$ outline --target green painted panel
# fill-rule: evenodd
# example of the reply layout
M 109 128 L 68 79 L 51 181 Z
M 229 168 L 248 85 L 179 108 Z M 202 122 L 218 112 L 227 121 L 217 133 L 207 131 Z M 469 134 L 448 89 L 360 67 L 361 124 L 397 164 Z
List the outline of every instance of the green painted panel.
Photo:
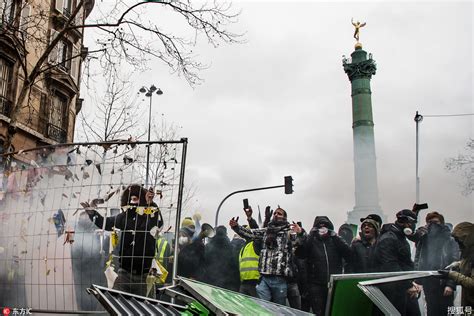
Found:
M 209 309 L 214 312 L 218 310 L 226 313 L 238 315 L 260 315 L 264 316 L 281 315 L 310 315 L 310 314 L 288 307 L 248 296 L 228 290 L 213 286 L 200 282 L 183 278 L 180 278 L 180 284 L 195 298 Z
M 333 285 L 334 289 L 332 300 L 330 315 L 333 316 L 360 315 L 371 315 L 374 304 L 371 301 L 357 286 L 359 282 L 373 279 L 371 278 L 356 278 L 354 279 L 344 279 L 335 281 Z

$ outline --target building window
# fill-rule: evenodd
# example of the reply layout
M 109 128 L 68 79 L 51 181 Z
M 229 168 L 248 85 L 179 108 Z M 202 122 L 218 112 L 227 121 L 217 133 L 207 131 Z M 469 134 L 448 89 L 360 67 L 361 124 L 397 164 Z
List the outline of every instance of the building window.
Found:
M 8 24 L 12 23 L 15 15 L 15 11 L 14 0 L 0 0 L 0 8 L 1 20 L 1 24 Z
M 70 17 L 73 10 L 73 0 L 55 0 L 55 9 L 59 12 L 64 15 L 65 18 L 69 18 Z
M 59 127 L 64 128 L 66 124 L 65 123 L 65 116 L 66 118 L 68 100 L 65 96 L 60 93 L 57 92 L 53 94 L 52 99 L 52 104 L 50 114 L 49 121 Z
M 72 45 L 66 38 L 62 38 L 56 45 L 52 50 L 49 56 L 49 62 L 53 65 L 57 65 L 59 69 L 69 73 L 71 66 L 72 49 Z M 51 40 L 53 40 L 59 33 L 53 29 L 51 35 Z
M 69 42 L 65 40 L 61 40 L 58 44 L 58 59 L 57 61 L 60 68 L 67 72 L 69 72 L 71 61 L 71 50 L 72 52 L 71 46 L 72 46 Z
M 9 93 L 12 75 L 12 65 L 5 60 L 0 57 L 0 114 L 8 116 L 10 111 L 11 102 L 9 98 Z
M 72 0 L 64 0 L 63 14 L 68 18 L 70 18 L 72 11 Z
M 47 131 L 48 137 L 56 141 L 61 143 L 66 141 L 67 131 L 67 119 L 68 101 L 67 97 L 58 92 L 56 92 L 52 95 L 50 111 L 49 114 Z

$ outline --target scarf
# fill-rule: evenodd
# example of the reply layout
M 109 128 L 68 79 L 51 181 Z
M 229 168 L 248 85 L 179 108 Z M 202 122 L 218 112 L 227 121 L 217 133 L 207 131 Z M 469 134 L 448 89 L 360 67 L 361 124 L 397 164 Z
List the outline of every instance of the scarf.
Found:
M 267 227 L 266 234 L 265 244 L 267 248 L 271 249 L 276 247 L 276 236 L 279 232 L 288 228 L 289 227 L 289 223 L 285 220 L 280 221 L 276 221 L 272 220 L 268 225 Z

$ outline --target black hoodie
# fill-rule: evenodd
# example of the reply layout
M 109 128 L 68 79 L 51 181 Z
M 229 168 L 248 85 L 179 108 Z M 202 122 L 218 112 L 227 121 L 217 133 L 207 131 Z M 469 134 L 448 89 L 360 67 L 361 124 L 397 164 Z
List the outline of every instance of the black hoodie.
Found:
M 301 246 L 298 247 L 295 252 L 296 256 L 306 260 L 308 279 L 309 284 L 327 285 L 331 274 L 341 274 L 343 270 L 343 258 L 348 261 L 351 259 L 351 251 L 349 245 L 333 231 L 334 226 L 327 216 L 316 216 L 313 228 Z M 326 236 L 320 236 L 318 232 L 318 225 L 324 222 L 330 230 Z

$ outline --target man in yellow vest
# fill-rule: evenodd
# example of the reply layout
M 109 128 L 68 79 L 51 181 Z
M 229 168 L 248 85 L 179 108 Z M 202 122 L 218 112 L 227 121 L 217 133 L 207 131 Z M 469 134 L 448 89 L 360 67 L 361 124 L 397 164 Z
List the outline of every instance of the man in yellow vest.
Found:
M 156 242 L 155 258 L 159 261 L 162 266 L 169 272 L 170 265 L 171 249 L 170 245 L 165 237 L 160 235 L 157 239 Z M 166 283 L 168 283 L 171 279 L 171 273 L 168 273 L 168 278 L 167 276 Z M 159 286 L 165 285 L 163 284 L 165 283 L 161 284 L 156 284 Z
M 259 246 L 259 242 L 255 243 L 255 241 L 250 241 L 243 246 L 240 252 L 239 257 L 239 267 L 241 284 L 240 287 L 239 292 L 250 296 L 257 297 L 256 286 L 258 282 L 260 277 L 260 273 L 258 271 L 259 255 L 261 246 Z

